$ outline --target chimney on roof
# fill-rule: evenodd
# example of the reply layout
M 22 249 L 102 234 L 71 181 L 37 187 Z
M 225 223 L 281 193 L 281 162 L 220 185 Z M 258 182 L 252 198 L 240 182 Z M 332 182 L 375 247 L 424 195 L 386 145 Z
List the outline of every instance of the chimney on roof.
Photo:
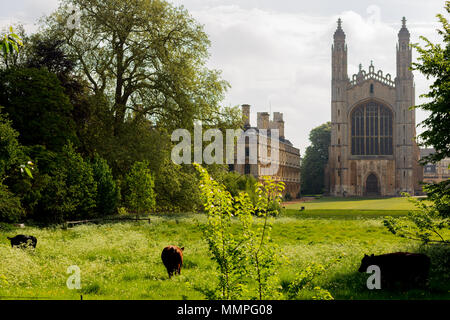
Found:
M 247 104 L 243 104 L 242 107 L 242 113 L 244 125 L 244 127 L 250 127 L 250 105 Z
M 274 128 L 279 130 L 279 137 L 284 139 L 285 135 L 284 130 L 284 126 L 283 113 L 278 112 L 274 112 L 273 116 Z
M 269 118 L 270 117 L 269 113 L 265 112 L 258 112 L 257 117 L 257 128 L 260 129 L 269 129 L 269 123 L 270 125 Z

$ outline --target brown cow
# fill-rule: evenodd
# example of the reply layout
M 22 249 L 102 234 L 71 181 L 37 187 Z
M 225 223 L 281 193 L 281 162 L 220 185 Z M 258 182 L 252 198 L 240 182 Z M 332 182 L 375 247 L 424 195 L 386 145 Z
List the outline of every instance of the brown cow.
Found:
M 184 247 L 180 248 L 176 246 L 169 246 L 165 248 L 164 248 L 161 255 L 161 258 L 167 270 L 170 279 L 174 272 L 176 275 L 176 273 L 180 274 L 181 269 L 183 262 L 183 255 Z

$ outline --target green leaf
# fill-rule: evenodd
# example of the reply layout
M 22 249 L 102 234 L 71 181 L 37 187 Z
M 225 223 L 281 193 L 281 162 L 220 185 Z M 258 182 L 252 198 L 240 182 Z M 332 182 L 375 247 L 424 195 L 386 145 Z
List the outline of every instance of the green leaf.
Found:
M 29 168 L 27 167 L 25 167 L 25 171 L 30 178 L 33 178 L 32 174 Z
M 13 49 L 17 52 L 19 52 L 19 51 L 18 47 L 16 43 L 11 42 L 10 45 L 10 47 L 11 45 Z

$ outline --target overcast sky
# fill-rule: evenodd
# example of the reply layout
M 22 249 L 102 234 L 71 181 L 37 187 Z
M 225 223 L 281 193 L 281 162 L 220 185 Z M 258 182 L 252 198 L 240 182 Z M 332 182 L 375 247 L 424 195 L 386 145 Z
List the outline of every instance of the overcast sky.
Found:
M 395 77 L 396 49 L 397 35 L 401 25 L 401 18 L 405 16 L 413 42 L 421 42 L 418 36 L 423 35 L 434 41 L 440 40 L 435 31 L 440 26 L 435 15 L 444 12 L 445 0 L 381 0 L 377 1 L 353 0 L 328 1 L 322 0 L 307 1 L 293 0 L 171 0 L 175 5 L 184 5 L 204 27 L 212 42 L 209 66 L 223 71 L 223 76 L 232 86 L 224 100 L 224 105 L 252 104 L 251 123 L 256 126 L 256 112 L 275 111 L 284 113 L 286 128 L 286 138 L 292 141 L 303 152 L 309 144 L 308 136 L 311 129 L 330 120 L 331 47 L 337 19 L 341 17 L 343 21 L 343 28 L 347 36 L 349 76 L 357 72 L 360 62 L 366 71 L 372 59 L 376 70 L 380 70 Z M 4 27 L 12 23 L 22 22 L 30 33 L 36 30 L 37 19 L 57 8 L 58 0 L 15 0 L 3 2 L 0 14 L 0 26 Z M 415 75 L 416 91 L 416 103 L 422 102 L 419 96 L 427 91 L 430 82 L 416 71 Z M 427 117 L 425 113 L 417 110 L 417 123 Z

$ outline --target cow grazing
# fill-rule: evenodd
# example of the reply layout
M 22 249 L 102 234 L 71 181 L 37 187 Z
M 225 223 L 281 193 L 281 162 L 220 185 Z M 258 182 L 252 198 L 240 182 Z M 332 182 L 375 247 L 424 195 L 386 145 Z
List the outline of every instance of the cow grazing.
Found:
M 31 245 L 34 249 L 35 247 L 36 249 L 37 241 L 36 237 L 32 236 L 24 235 L 17 235 L 17 236 L 10 238 L 11 237 L 7 237 L 8 240 L 10 240 L 11 244 L 12 247 L 17 246 L 27 246 Z
M 165 267 L 166 267 L 169 277 L 170 278 L 175 273 L 176 275 L 176 273 L 180 274 L 181 269 L 183 262 L 183 255 L 184 247 L 180 248 L 176 246 L 169 246 L 165 248 L 164 248 L 161 255 L 161 258 Z
M 368 267 L 372 265 L 376 265 L 380 268 L 381 276 L 381 282 L 382 288 L 392 288 L 397 282 L 401 284 L 402 287 L 410 288 L 416 286 L 425 287 L 428 283 L 430 264 L 430 258 L 423 254 L 408 253 L 402 252 L 393 253 L 376 256 L 372 254 L 371 256 L 365 255 L 362 261 L 358 272 L 366 272 Z

